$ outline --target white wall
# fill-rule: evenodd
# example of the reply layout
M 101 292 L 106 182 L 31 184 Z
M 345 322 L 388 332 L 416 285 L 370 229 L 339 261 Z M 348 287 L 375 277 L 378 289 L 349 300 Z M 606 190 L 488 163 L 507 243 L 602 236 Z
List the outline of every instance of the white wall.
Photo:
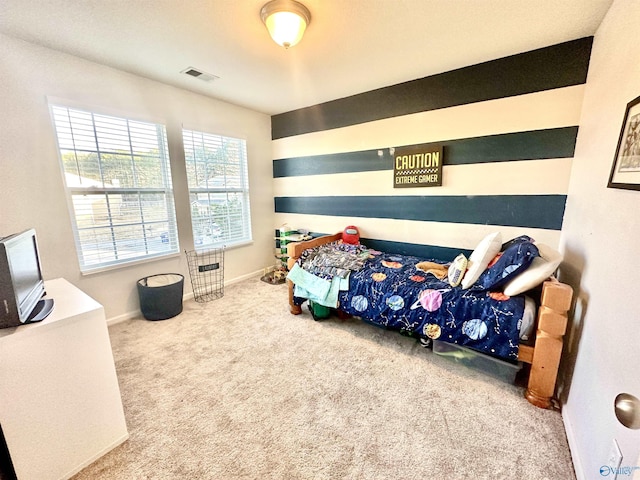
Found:
M 640 192 L 606 188 L 627 103 L 640 95 L 640 2 L 629 0 L 616 0 L 596 33 L 585 93 L 561 242 L 565 255 L 561 279 L 572 283 L 577 291 L 577 303 L 563 363 L 561 399 L 565 400 L 563 415 L 578 477 L 586 479 L 602 478 L 598 469 L 606 463 L 612 440 L 617 439 L 624 456 L 622 466 L 637 466 L 640 449 L 640 430 L 628 430 L 615 419 L 613 404 L 617 393 L 628 392 L 640 398 L 640 319 L 638 293 L 640 223 L 639 218 Z
M 181 126 L 247 139 L 253 237 L 253 245 L 227 250 L 225 257 L 225 280 L 229 281 L 253 274 L 272 263 L 274 218 L 273 207 L 270 116 L 262 114 L 31 44 L 0 35 L 0 237 L 34 226 L 37 230 L 45 279 L 64 277 L 104 305 L 108 318 L 122 317 L 138 310 L 137 279 L 154 273 L 177 272 L 185 275 L 185 292 L 191 291 L 184 252 L 176 257 L 84 276 L 79 271 L 54 134 L 47 103 L 47 96 L 67 99 L 91 107 L 108 108 L 126 115 L 166 124 L 172 164 L 181 253 L 193 248 L 181 135 Z

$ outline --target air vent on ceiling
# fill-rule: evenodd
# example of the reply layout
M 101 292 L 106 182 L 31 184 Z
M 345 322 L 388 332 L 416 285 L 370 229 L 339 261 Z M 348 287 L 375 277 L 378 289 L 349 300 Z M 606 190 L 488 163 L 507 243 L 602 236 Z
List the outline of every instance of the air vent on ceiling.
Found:
M 211 82 L 219 78 L 218 76 L 208 73 L 204 72 L 193 67 L 188 67 L 188 68 L 180 72 L 181 73 L 192 76 L 192 77 L 197 78 L 206 82 Z

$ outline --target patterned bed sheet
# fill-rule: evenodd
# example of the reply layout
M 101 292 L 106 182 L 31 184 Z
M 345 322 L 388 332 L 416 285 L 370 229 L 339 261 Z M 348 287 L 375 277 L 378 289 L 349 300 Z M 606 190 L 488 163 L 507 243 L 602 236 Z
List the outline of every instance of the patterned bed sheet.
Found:
M 340 291 L 338 297 L 338 308 L 347 313 L 379 326 L 418 338 L 435 339 L 471 348 L 477 351 L 512 362 L 518 361 L 519 331 L 523 316 L 525 301 L 523 296 L 508 297 L 500 292 L 490 292 L 476 285 L 465 290 L 460 287 L 452 287 L 445 276 L 441 279 L 436 276 L 438 268 L 433 269 L 433 273 L 427 273 L 416 266 L 426 260 L 441 265 L 443 271 L 447 265 L 441 261 L 369 250 L 365 261 L 359 269 L 350 271 L 348 290 Z M 305 259 L 310 256 L 317 258 L 317 251 L 311 250 L 303 254 L 297 262 L 304 268 Z M 337 246 L 350 255 L 361 254 L 365 247 L 358 246 L 356 250 Z M 301 304 L 305 299 L 297 297 L 296 303 Z

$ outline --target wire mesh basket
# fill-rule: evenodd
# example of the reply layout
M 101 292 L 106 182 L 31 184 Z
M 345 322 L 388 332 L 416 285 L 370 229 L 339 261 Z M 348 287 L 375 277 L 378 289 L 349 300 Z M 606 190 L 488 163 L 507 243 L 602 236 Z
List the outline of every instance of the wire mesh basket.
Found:
M 185 251 L 187 259 L 194 298 L 196 302 L 205 302 L 220 298 L 224 295 L 224 248 L 220 248 L 204 251 Z

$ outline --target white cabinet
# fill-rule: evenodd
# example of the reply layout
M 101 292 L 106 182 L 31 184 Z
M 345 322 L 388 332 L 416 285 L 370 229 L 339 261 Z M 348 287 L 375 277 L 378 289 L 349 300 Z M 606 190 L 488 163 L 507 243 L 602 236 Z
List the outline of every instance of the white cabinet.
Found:
M 47 297 L 55 299 L 54 311 L 42 322 L 0 330 L 0 423 L 18 480 L 40 480 L 68 478 L 128 438 L 127 430 L 104 311 L 101 305 L 64 279 L 57 279 L 45 282 Z

